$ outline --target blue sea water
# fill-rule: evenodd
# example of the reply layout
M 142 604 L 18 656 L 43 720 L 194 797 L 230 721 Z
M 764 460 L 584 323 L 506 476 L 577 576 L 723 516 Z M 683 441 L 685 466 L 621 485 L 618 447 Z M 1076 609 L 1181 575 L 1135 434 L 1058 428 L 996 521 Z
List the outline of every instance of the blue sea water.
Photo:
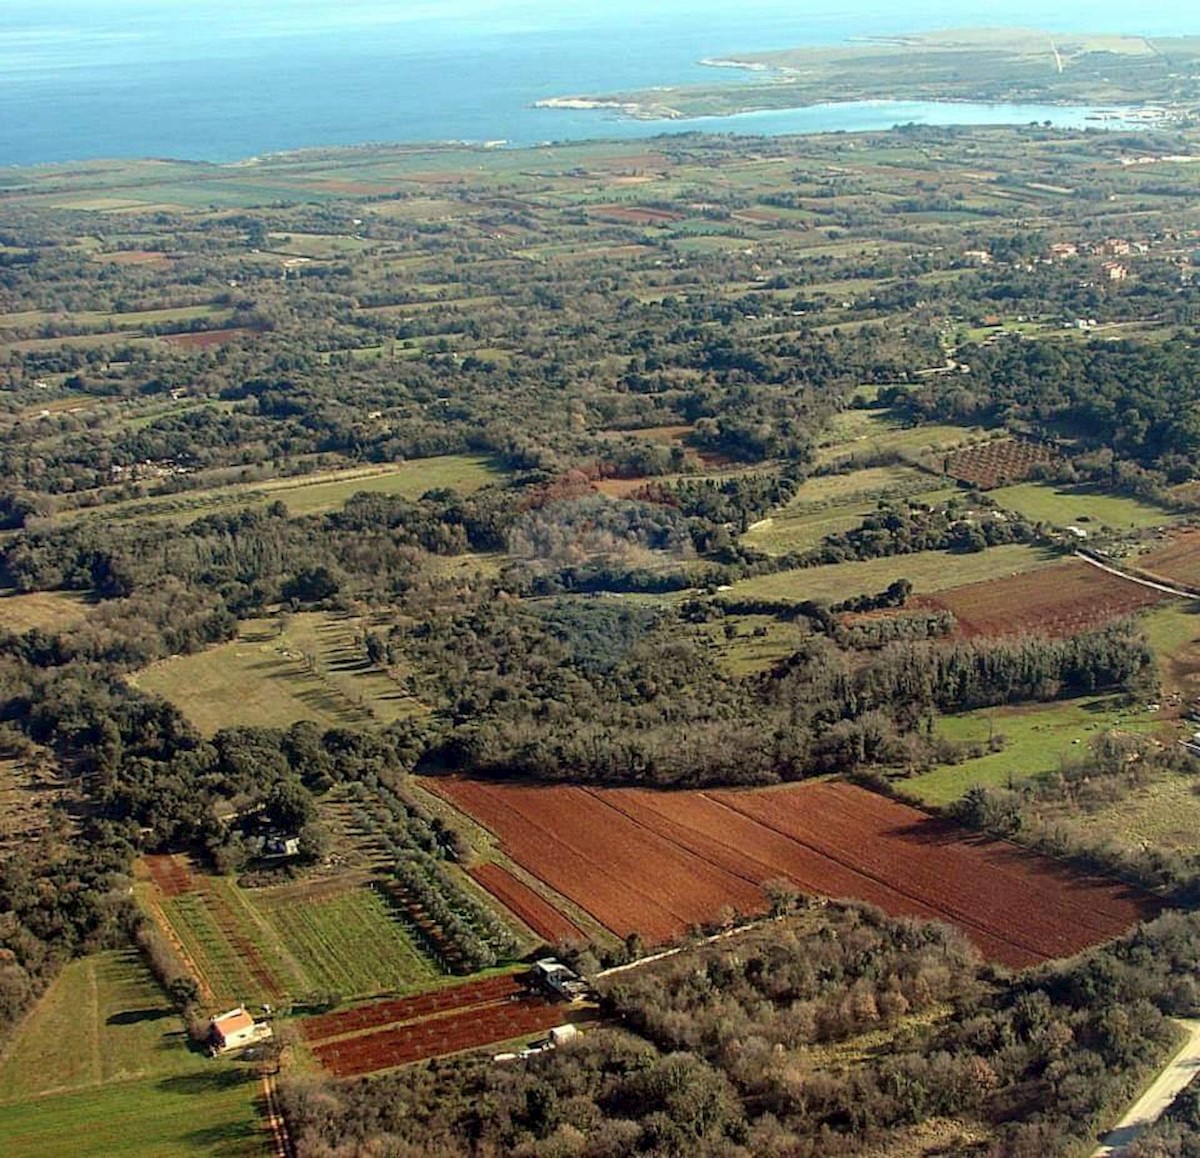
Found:
M 840 42 L 853 37 L 997 23 L 996 7 L 981 0 L 920 0 L 904 5 L 848 0 L 836 7 L 810 0 L 340 0 L 0 0 L 0 165 L 111 157 L 151 156 L 224 161 L 280 150 L 368 142 L 463 140 L 529 144 L 547 140 L 642 136 L 691 129 L 767 133 L 876 128 L 911 120 L 945 123 L 1046 120 L 1082 125 L 1085 109 L 913 104 L 839 105 L 689 122 L 634 122 L 596 111 L 536 109 L 533 102 L 551 96 L 663 85 L 735 82 L 747 74 L 700 66 L 700 59 L 749 51 Z M 1134 9 L 1119 0 L 1064 0 L 1058 5 L 1012 0 L 1003 7 L 1004 25 L 1162 36 L 1200 32 L 1200 16 L 1175 0 L 1145 0 Z

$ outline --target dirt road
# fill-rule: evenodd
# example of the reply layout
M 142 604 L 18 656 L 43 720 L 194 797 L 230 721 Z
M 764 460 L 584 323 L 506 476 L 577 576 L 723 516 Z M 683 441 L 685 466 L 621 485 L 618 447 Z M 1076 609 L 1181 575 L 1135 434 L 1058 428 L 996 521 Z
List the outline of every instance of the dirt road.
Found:
M 1181 588 L 1164 583 L 1152 581 L 1130 573 L 1114 566 L 1106 565 L 1090 555 L 1080 552 L 1075 552 L 1075 556 L 1085 562 L 1107 573 L 1121 577 L 1149 589 L 1191 600 L 1196 600 L 1197 596 L 1193 593 Z
M 1144 1128 L 1156 1121 L 1168 1107 L 1177 1094 L 1200 1072 L 1200 1020 L 1177 1021 L 1189 1034 L 1183 1046 L 1113 1129 L 1101 1139 L 1101 1145 L 1094 1152 L 1091 1158 L 1113 1158 L 1122 1154 Z

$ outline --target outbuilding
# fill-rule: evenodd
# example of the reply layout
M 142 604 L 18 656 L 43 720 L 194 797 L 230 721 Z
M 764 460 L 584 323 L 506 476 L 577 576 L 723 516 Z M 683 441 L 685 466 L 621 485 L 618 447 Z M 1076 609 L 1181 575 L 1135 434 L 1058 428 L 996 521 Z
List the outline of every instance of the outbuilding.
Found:
M 263 1039 L 271 1035 L 270 1025 L 256 1023 L 251 1014 L 242 1007 L 238 1007 L 212 1019 L 210 1026 L 210 1039 L 214 1052 L 227 1052 Z

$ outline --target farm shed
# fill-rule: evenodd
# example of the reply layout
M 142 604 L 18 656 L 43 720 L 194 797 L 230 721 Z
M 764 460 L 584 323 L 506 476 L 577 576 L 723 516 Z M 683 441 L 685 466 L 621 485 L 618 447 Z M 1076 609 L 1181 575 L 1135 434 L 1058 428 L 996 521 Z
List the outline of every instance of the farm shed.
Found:
M 545 958 L 535 962 L 533 970 L 535 981 L 547 991 L 550 995 L 560 997 L 568 1001 L 574 1001 L 584 996 L 586 992 L 586 985 L 574 971 L 554 958 Z
M 575 1025 L 569 1023 L 551 1029 L 549 1035 L 549 1040 L 554 1047 L 559 1047 L 576 1039 L 579 1035 L 578 1030 Z

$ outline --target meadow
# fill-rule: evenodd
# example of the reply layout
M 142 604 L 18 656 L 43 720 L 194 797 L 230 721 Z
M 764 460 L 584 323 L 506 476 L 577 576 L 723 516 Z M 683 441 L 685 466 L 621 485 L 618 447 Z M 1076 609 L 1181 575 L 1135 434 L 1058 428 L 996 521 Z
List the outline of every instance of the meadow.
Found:
M 425 710 L 405 689 L 402 672 L 394 677 L 366 662 L 356 641 L 367 620 L 325 611 L 243 621 L 235 640 L 192 655 L 171 657 L 139 672 L 133 679 L 138 687 L 176 702 L 196 727 L 209 734 L 229 725 L 286 726 L 308 718 L 325 727 L 383 725 Z
M 951 765 L 945 765 L 898 782 L 903 791 L 929 804 L 946 805 L 962 796 L 971 786 L 1002 787 L 1023 779 L 1058 771 L 1065 762 L 1086 757 L 1088 741 L 1111 730 L 1135 733 L 1151 733 L 1160 726 L 1152 713 L 1147 712 L 1144 705 L 1130 705 L 1124 697 L 1110 695 L 1035 705 L 986 709 L 939 718 L 936 725 L 939 735 L 956 742 L 987 745 L 992 738 L 1004 740 L 998 750 Z
M 823 465 L 853 456 L 860 457 L 891 453 L 911 460 L 957 447 L 982 438 L 982 432 L 976 429 L 952 424 L 907 425 L 888 409 L 865 410 L 851 409 L 838 413 L 827 426 L 819 440 L 816 458 L 817 465 Z
M 1040 521 L 1060 526 L 1080 525 L 1085 529 L 1106 526 L 1117 528 L 1142 528 L 1163 525 L 1174 518 L 1167 510 L 1134 498 L 1110 494 L 1093 487 L 1054 486 L 1035 482 L 1028 482 L 989 491 L 989 497 L 1002 508 L 1014 510 L 1034 522 Z
M 1044 567 L 1056 562 L 1060 556 L 1045 550 L 1019 544 L 1009 544 L 974 553 L 935 551 L 893 556 L 786 571 L 756 577 L 732 584 L 733 598 L 757 598 L 800 602 L 811 600 L 835 603 L 861 593 L 874 594 L 884 590 L 897 579 L 909 579 L 916 594 L 930 593 Z
M 183 1156 L 217 1154 L 239 1158 L 268 1154 L 267 1138 L 258 1121 L 259 1084 L 254 1070 L 229 1062 L 218 1063 L 188 1047 L 183 1025 L 134 950 L 113 950 L 68 963 L 0 1057 L 0 1133 L 4 1155 L 22 1158 L 58 1154 L 86 1156 L 125 1155 Z
M 20 594 L 16 593 L 0 594 L 0 629 L 11 631 L 19 634 L 35 628 L 51 632 L 67 629 L 86 618 L 89 602 L 85 596 L 77 592 L 51 591 Z

